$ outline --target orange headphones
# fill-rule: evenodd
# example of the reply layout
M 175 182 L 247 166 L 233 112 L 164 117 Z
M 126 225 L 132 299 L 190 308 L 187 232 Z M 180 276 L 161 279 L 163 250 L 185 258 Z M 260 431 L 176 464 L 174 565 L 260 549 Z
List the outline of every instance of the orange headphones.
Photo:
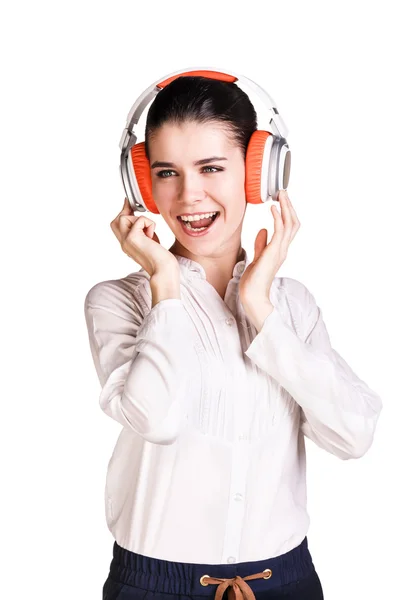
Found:
M 250 90 L 259 96 L 271 112 L 271 118 L 269 122 L 272 132 L 260 130 L 253 132 L 247 148 L 245 166 L 245 194 L 247 202 L 260 205 L 269 199 L 278 200 L 279 189 L 287 189 L 290 174 L 291 152 L 286 140 L 288 130 L 279 113 L 272 98 L 257 84 L 245 77 L 208 68 L 206 69 L 182 70 L 170 74 L 165 78 L 152 84 L 137 98 L 128 115 L 126 125 L 119 144 L 121 151 L 120 172 L 127 199 L 134 211 L 143 212 L 147 210 L 152 213 L 160 214 L 152 196 L 151 172 L 150 165 L 145 153 L 144 142 L 136 143 L 137 139 L 134 128 L 144 110 L 157 93 L 179 76 L 201 76 L 222 81 L 245 83 Z

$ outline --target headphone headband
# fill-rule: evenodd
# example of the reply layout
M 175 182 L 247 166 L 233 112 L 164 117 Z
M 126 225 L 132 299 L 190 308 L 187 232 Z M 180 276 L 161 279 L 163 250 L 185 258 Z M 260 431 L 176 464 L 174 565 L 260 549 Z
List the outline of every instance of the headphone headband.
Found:
M 181 76 L 202 76 L 222 81 L 243 83 L 254 93 L 259 97 L 271 113 L 271 118 L 269 122 L 273 134 L 277 137 L 286 138 L 288 134 L 288 129 L 285 124 L 276 107 L 276 103 L 271 97 L 262 87 L 245 76 L 237 74 L 231 71 L 221 71 L 211 68 L 196 68 L 188 71 L 184 69 L 171 73 L 150 85 L 137 99 L 128 113 L 127 122 L 119 144 L 122 153 L 124 154 L 136 143 L 137 139 L 134 129 L 147 105 L 152 101 L 159 91 L 164 88 L 175 79 Z

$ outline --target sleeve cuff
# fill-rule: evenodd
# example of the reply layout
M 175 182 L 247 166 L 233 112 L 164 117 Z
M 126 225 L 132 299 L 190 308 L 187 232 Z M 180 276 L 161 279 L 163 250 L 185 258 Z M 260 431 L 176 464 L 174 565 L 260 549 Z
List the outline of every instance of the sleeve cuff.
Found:
M 251 343 L 245 353 L 251 360 L 256 360 L 258 357 L 263 356 L 265 344 L 268 342 L 268 338 L 278 338 L 285 330 L 289 330 L 293 336 L 296 334 L 287 326 L 278 310 L 274 307 L 273 311 L 266 317 L 260 330 Z
M 148 314 L 144 317 L 142 322 L 138 328 L 136 334 L 136 339 L 141 339 L 145 337 L 153 323 L 161 317 L 165 311 L 172 314 L 176 312 L 178 313 L 177 320 L 179 317 L 179 312 L 186 314 L 186 309 L 185 309 L 181 298 L 170 298 L 159 301 L 154 307 L 152 307 Z

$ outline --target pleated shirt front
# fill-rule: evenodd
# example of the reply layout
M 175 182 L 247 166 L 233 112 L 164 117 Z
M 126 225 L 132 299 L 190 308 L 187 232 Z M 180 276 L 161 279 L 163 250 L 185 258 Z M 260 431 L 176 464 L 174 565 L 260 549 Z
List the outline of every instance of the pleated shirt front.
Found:
M 301 281 L 288 277 L 275 277 L 269 296 L 274 308 L 258 332 L 246 316 L 238 294 L 239 279 L 249 263 L 247 252 L 244 259 L 236 263 L 224 300 L 207 280 L 203 266 L 185 257 L 177 256 L 181 274 L 181 299 L 164 299 L 152 307 L 149 275 L 142 269 L 123 278 L 96 283 L 85 297 L 85 314 L 91 352 L 101 388 L 99 403 L 102 411 L 123 426 L 108 465 L 105 490 L 105 507 L 107 526 L 120 546 L 144 556 L 179 562 L 215 564 L 255 561 L 280 555 L 299 545 L 306 535 L 310 524 L 307 509 L 305 436 L 326 451 L 342 459 L 359 458 L 370 446 L 383 402 L 332 347 L 320 309 L 313 295 Z

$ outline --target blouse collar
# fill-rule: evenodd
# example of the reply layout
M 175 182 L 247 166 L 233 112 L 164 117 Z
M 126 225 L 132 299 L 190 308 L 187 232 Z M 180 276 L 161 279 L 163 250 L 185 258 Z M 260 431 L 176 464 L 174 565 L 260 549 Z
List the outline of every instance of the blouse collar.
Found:
M 204 268 L 197 262 L 193 260 L 183 256 L 176 254 L 174 254 L 180 266 L 182 271 L 186 274 L 192 277 L 197 277 L 202 279 L 206 279 L 206 274 Z M 236 263 L 234 267 L 232 277 L 238 281 L 245 270 L 250 262 L 249 258 L 245 249 L 243 247 L 243 252 L 242 254 L 244 258 Z

